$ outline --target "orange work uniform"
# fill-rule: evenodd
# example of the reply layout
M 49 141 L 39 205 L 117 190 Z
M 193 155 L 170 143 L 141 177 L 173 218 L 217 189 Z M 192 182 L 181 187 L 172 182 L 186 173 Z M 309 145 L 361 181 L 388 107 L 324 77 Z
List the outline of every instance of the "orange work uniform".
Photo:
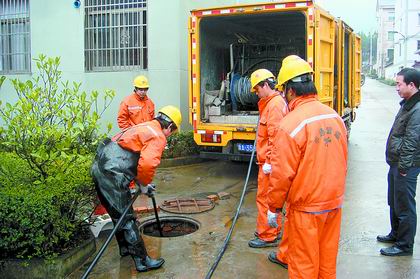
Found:
M 347 167 L 347 145 L 346 128 L 340 116 L 332 109 L 318 101 L 316 95 L 310 95 L 295 98 L 289 104 L 290 113 L 281 121 L 274 140 L 271 155 L 272 172 L 270 178 L 267 200 L 270 211 L 275 212 L 280 210 L 286 201 L 289 209 L 287 227 L 289 241 L 287 255 L 290 278 L 336 278 L 336 261 L 340 231 L 341 217 L 341 207 L 343 202 Z
M 162 131 L 160 124 L 157 120 L 153 120 L 132 127 L 120 133 L 113 137 L 112 141 L 108 139 L 99 145 L 91 171 L 96 190 L 98 194 L 99 199 L 112 219 L 115 225 L 131 202 L 132 197 L 129 189 L 129 185 L 131 181 L 135 180 L 144 185 L 151 183 L 157 167 L 160 163 L 162 153 L 166 144 L 166 138 Z M 135 223 L 136 218 L 132 206 L 128 210 L 123 220 L 121 226 L 116 233 L 117 241 L 120 249 L 126 248 L 129 254 L 143 258 L 147 257 L 147 252 L 142 238 Z
M 151 99 L 145 96 L 143 100 L 135 93 L 133 93 L 125 98 L 120 105 L 117 119 L 118 125 L 121 129 L 125 129 L 143 122 L 150 121 L 154 118 L 155 112 L 155 106 Z
M 139 124 L 127 130 L 121 135 L 116 135 L 113 140 L 117 141 L 118 145 L 124 149 L 135 153 L 139 153 L 140 155 L 137 165 L 137 173 L 136 180 L 143 185 L 151 183 L 157 167 L 160 163 L 162 154 L 167 143 L 166 138 L 162 131 L 160 124 L 156 119 L 151 121 Z
M 283 97 L 276 93 L 276 94 L 260 99 L 258 105 L 260 115 L 257 139 L 256 147 L 257 149 L 257 158 L 259 166 L 258 181 L 258 187 L 256 199 L 258 212 L 257 219 L 257 233 L 259 238 L 265 241 L 272 241 L 276 239 L 281 229 L 281 222 L 278 222 L 279 226 L 278 228 L 272 228 L 268 225 L 267 214 L 268 206 L 266 201 L 269 182 L 269 176 L 262 171 L 262 167 L 264 163 L 270 164 L 271 152 L 275 132 L 281 119 L 287 114 L 288 110 L 287 105 Z

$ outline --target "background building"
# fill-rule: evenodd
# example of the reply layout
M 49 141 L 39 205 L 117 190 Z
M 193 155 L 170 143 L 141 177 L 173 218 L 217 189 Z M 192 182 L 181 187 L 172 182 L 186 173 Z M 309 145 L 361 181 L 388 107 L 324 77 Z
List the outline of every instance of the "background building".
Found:
M 9 78 L 30 79 L 37 67 L 32 60 L 42 54 L 61 57 L 61 69 L 63 73 L 63 79 L 82 83 L 81 89 L 88 92 L 95 90 L 102 92 L 106 89 L 113 89 L 117 92 L 114 101 L 104 117 L 104 121 L 113 123 L 114 131 L 117 131 L 116 117 L 120 101 L 133 90 L 132 82 L 135 76 L 143 74 L 149 78 L 150 87 L 149 94 L 158 108 L 170 104 L 181 107 L 184 117 L 183 126 L 188 125 L 188 22 L 189 10 L 224 5 L 242 4 L 268 1 L 200 0 L 133 0 L 129 1 L 119 0 L 84 0 L 80 1 L 34 0 L 0 0 L 0 74 Z M 6 81 L 0 91 L 0 101 L 14 101 L 16 95 L 11 83 Z
M 375 67 L 377 74 L 380 79 L 385 77 L 385 68 L 393 63 L 394 53 L 394 30 L 395 8 L 395 0 L 377 0 L 377 10 L 376 8 L 378 23 L 378 28 L 377 51 L 377 62 Z
M 386 78 L 394 78 L 396 74 L 401 69 L 405 67 L 415 67 L 420 68 L 419 61 L 420 63 L 420 56 L 418 52 L 420 49 L 420 0 L 396 0 L 395 5 L 394 47 L 394 64 L 386 70 Z

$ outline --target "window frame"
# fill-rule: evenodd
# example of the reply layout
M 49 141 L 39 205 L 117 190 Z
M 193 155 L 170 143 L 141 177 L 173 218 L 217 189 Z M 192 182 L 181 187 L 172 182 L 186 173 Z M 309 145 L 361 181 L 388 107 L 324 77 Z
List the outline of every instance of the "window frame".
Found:
M 386 56 L 387 58 L 386 60 L 389 64 L 389 62 L 393 62 L 395 53 L 394 50 L 394 48 L 387 48 Z
M 0 74 L 4 75 L 23 74 L 31 73 L 31 40 L 30 36 L 31 32 L 30 9 L 30 0 L 10 0 L 0 2 Z
M 394 41 L 395 39 L 395 32 L 393 31 L 388 31 L 387 34 L 387 41 Z
M 148 66 L 148 26 L 147 22 L 148 18 L 147 0 L 135 0 L 129 3 L 123 0 L 114 0 L 108 3 L 109 0 L 86 0 L 85 5 L 85 13 L 84 32 L 85 42 L 84 46 L 85 60 L 85 72 L 92 72 L 126 71 L 139 70 L 146 70 Z

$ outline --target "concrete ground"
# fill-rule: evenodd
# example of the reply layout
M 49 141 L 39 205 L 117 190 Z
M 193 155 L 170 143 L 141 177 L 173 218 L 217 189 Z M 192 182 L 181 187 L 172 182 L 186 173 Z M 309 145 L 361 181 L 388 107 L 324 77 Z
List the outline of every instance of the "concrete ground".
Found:
M 349 161 L 346 194 L 343 209 L 342 230 L 337 270 L 337 278 L 420 278 L 420 236 L 417 237 L 413 256 L 396 258 L 381 256 L 378 250 L 387 245 L 376 242 L 376 234 L 387 234 L 390 229 L 386 196 L 387 188 L 386 177 L 388 168 L 384 159 L 384 151 L 386 139 L 398 107 L 399 98 L 394 88 L 368 79 L 363 87 L 362 105 L 358 111 L 356 120 L 353 124 L 349 146 Z M 143 236 L 151 257 L 163 257 L 166 261 L 161 269 L 144 273 L 137 273 L 130 257 L 120 258 L 115 240 L 114 239 L 88 278 L 204 278 L 216 257 L 228 231 L 242 191 L 248 165 L 240 163 L 212 161 L 195 165 L 172 168 L 160 169 L 154 183 L 158 184 L 157 204 L 166 199 L 178 197 L 202 197 L 222 191 L 231 193 L 230 199 L 218 201 L 214 209 L 205 213 L 187 215 L 199 222 L 201 226 L 195 233 L 179 237 L 162 238 Z M 254 237 L 256 210 L 255 202 L 256 188 L 256 167 L 252 171 L 250 181 L 241 212 L 229 245 L 212 278 L 287 278 L 287 271 L 268 261 L 267 254 L 276 248 L 254 249 L 248 247 L 247 242 Z M 69 278 L 80 278 L 92 259 L 90 259 L 81 269 L 73 273 Z M 141 196 L 135 205 L 152 204 L 147 198 Z M 151 214 L 138 216 L 140 222 L 153 218 Z M 99 245 L 104 242 L 105 234 L 97 241 Z M 160 211 L 160 216 L 174 215 Z

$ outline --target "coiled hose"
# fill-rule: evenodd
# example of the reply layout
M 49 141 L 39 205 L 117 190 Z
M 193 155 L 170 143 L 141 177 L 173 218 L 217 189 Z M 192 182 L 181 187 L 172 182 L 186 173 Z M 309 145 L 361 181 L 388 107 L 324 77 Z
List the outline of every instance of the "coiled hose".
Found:
M 239 218 L 240 211 L 243 203 L 245 194 L 246 192 L 252 165 L 256 147 L 256 145 L 257 135 L 253 143 L 253 149 L 250 160 L 249 164 L 246 178 L 240 199 L 235 215 L 228 233 L 221 248 L 215 261 L 208 272 L 205 278 L 209 279 L 211 278 L 227 248 L 227 246 L 229 242 L 238 218 Z M 259 119 L 258 117 L 257 123 L 257 127 L 255 135 L 259 134 L 258 133 L 258 127 Z
M 233 86 L 232 86 L 234 94 L 236 100 L 244 106 L 251 106 L 257 104 L 258 100 L 258 96 L 256 94 L 252 94 L 251 91 L 251 84 L 248 77 L 246 76 L 241 76 L 241 77 L 237 79 L 233 79 Z

